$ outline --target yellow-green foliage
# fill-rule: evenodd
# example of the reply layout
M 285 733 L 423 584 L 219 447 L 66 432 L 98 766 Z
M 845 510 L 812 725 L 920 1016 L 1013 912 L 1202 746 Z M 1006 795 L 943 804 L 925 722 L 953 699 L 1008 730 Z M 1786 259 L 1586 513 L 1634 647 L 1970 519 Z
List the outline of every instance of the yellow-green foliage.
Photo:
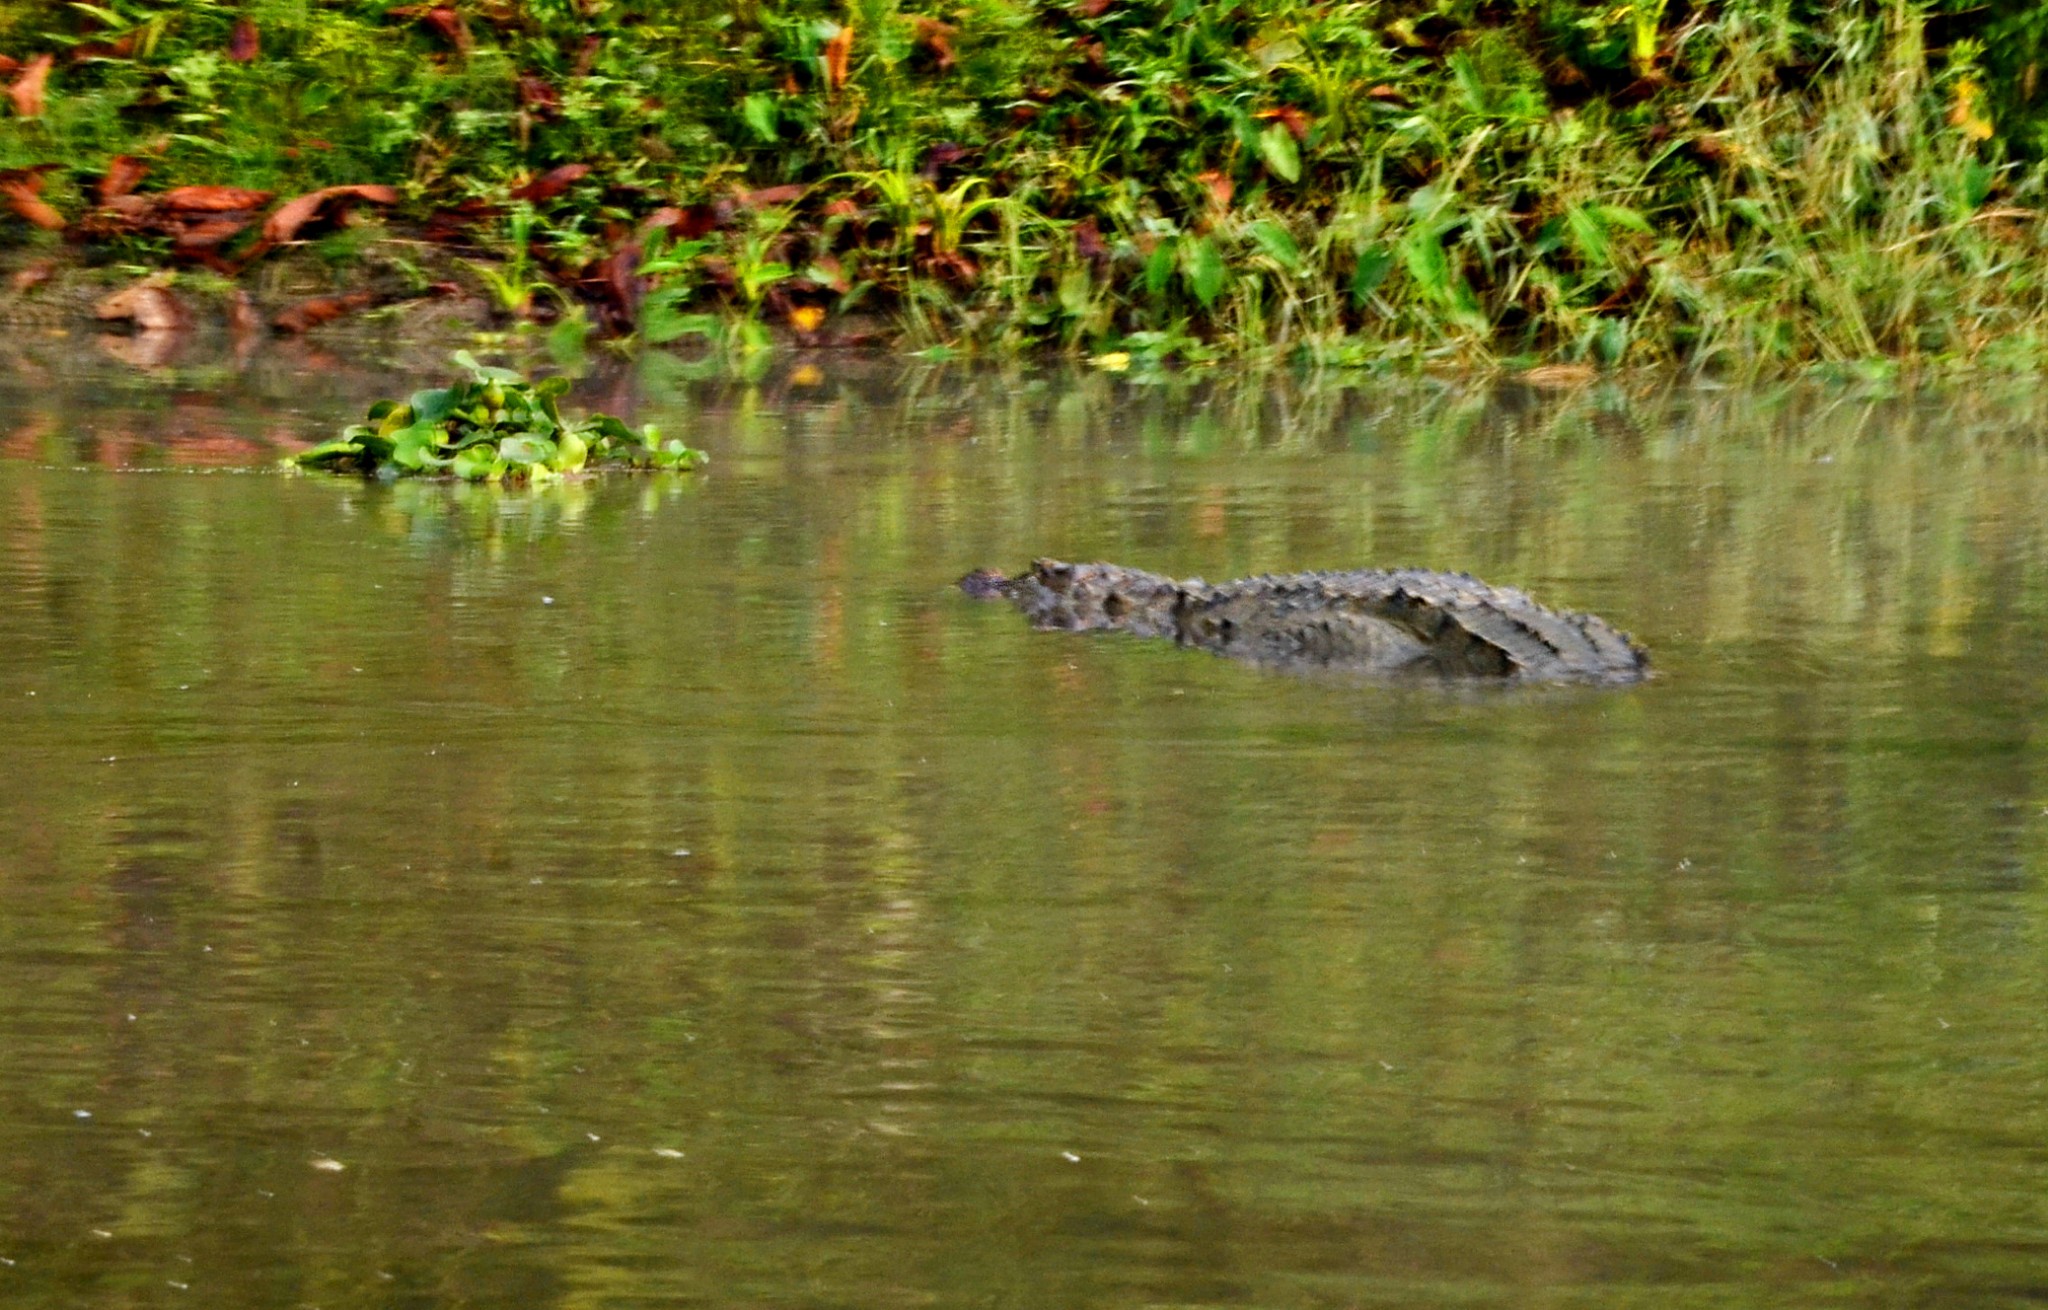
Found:
M 76 217 L 107 160 L 125 152 L 153 161 L 149 186 L 208 181 L 292 192 L 347 182 L 405 183 L 413 219 L 469 201 L 486 205 L 479 235 L 565 285 L 617 250 L 650 213 L 683 211 L 645 298 L 600 305 L 616 326 L 759 346 L 763 318 L 806 325 L 854 307 L 887 312 L 921 345 L 1058 345 L 1142 359 L 1275 351 L 1330 362 L 1550 359 L 1756 367 L 1876 357 L 2034 364 L 2047 349 L 2040 113 L 2035 88 L 2048 11 L 1943 4 L 1532 0 L 1393 4 L 1185 0 L 971 0 L 955 4 L 511 0 L 396 10 L 383 3 L 109 1 L 103 5 L 16 4 L 0 20 L 0 53 L 59 55 L 42 114 L 0 120 L 0 169 L 53 163 L 42 197 Z M 512 191 L 569 163 L 590 171 L 513 204 Z M 236 24 L 253 25 L 259 52 L 237 59 Z

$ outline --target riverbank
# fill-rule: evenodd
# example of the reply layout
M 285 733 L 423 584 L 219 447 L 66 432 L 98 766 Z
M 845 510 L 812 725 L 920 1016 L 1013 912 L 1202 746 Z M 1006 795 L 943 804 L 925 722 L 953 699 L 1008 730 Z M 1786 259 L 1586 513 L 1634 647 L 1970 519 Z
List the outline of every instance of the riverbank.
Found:
M 158 270 L 242 329 L 294 332 L 364 312 L 438 305 L 485 329 L 530 323 L 565 340 L 612 336 L 747 355 L 777 346 L 866 345 L 962 354 L 1060 350 L 1137 366 L 1257 357 L 1342 366 L 1679 366 L 1739 375 L 1822 367 L 2035 370 L 2048 360 L 2048 226 L 2034 70 L 2047 20 L 1895 4 L 1849 13 L 1756 5 L 1486 8 L 1081 3 L 1058 7 L 1002 0 L 965 12 L 757 5 L 700 14 L 606 3 L 559 14 L 539 6 L 21 6 L 0 20 L 0 67 L 11 109 L 0 125 L 0 253 L 12 271 L 7 317 L 63 312 L 68 284 L 117 291 Z

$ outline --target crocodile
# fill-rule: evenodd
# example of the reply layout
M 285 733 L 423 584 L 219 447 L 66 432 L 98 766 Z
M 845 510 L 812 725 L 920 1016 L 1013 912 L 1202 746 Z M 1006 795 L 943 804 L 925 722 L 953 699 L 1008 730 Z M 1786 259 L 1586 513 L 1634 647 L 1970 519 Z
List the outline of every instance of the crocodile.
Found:
M 1467 574 L 1405 569 L 1266 575 L 1217 584 L 1174 578 L 1109 564 L 1040 559 L 1015 578 L 982 568 L 958 580 L 960 589 L 974 598 L 1008 600 L 1041 630 L 1116 631 L 1161 638 L 1263 666 L 1389 674 L 1412 673 L 1532 682 L 1630 683 L 1648 676 L 1647 652 L 1597 615 L 1553 611 L 1513 588 L 1491 586 Z

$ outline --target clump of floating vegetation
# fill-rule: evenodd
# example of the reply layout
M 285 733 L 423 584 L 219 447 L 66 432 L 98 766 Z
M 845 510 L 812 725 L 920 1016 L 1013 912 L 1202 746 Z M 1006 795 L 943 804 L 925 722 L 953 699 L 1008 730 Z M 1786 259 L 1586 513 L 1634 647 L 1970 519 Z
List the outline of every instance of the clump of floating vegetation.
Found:
M 579 472 L 591 466 L 687 471 L 707 461 L 705 453 L 673 438 L 665 440 L 652 423 L 636 431 L 616 417 L 604 413 L 565 419 L 557 405 L 569 382 L 560 376 L 531 382 L 516 371 L 479 364 L 466 350 L 452 357 L 470 376 L 447 387 L 417 391 L 407 401 L 381 400 L 370 408 L 366 422 L 349 426 L 338 436 L 295 455 L 291 462 L 298 467 L 385 477 L 447 476 L 466 481 L 541 481 Z

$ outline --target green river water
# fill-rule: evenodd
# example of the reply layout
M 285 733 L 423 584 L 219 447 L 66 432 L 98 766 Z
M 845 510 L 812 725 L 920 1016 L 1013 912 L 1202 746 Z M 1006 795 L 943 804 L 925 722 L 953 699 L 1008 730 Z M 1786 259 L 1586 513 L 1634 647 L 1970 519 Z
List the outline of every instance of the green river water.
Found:
M 318 360 L 162 382 L 91 369 L 13 372 L 0 399 L 0 1306 L 288 1307 L 2020 1306 L 2048 1300 L 2048 676 L 2048 425 L 2037 401 L 1623 384 L 1555 396 L 1503 385 L 1128 382 L 1111 376 L 782 366 L 758 386 L 621 375 L 577 398 L 659 421 L 714 456 L 695 480 L 606 480 L 530 493 L 283 477 L 268 462 L 416 378 Z M 1044 634 L 948 588 L 960 573 L 1044 554 L 1203 575 L 1408 564 L 1461 569 L 1611 618 L 1651 648 L 1658 677 L 1639 688 L 1508 692 L 1287 677 L 1137 639 Z

